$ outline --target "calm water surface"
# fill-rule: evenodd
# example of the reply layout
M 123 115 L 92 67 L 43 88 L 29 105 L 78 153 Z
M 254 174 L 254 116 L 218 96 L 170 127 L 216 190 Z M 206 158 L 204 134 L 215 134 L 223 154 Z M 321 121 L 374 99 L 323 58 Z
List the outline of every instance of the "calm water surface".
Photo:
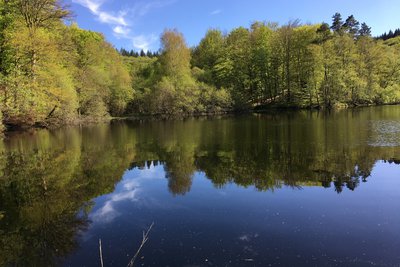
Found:
M 154 226 L 135 266 L 400 266 L 400 106 L 391 106 L 334 112 L 329 114 L 320 112 L 287 112 L 206 119 L 190 119 L 179 121 L 137 122 L 116 122 L 105 125 L 66 128 L 53 131 L 42 130 L 25 133 L 13 133 L 0 144 L 0 266 L 100 266 L 98 242 L 101 238 L 105 266 L 126 266 L 142 241 L 142 232 L 154 221 Z

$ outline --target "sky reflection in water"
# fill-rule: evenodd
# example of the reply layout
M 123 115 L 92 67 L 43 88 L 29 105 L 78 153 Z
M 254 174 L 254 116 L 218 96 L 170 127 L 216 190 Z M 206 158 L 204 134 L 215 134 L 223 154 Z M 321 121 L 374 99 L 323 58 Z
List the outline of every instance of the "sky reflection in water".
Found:
M 110 266 L 122 266 L 132 254 L 140 241 L 141 231 L 154 221 L 155 226 L 151 234 L 150 240 L 143 252 L 144 258 L 139 261 L 146 266 L 227 266 L 290 266 L 294 264 L 298 266 L 394 266 L 400 259 L 396 249 L 400 246 L 400 214 L 392 211 L 400 209 L 400 197 L 397 189 L 400 188 L 400 170 L 397 165 L 378 161 L 375 166 L 368 181 L 354 191 L 347 189 L 338 194 L 331 188 L 324 188 L 317 186 L 299 186 L 295 188 L 287 186 L 268 192 L 261 192 L 252 186 L 246 188 L 231 183 L 217 189 L 203 173 L 196 172 L 189 192 L 182 196 L 175 196 L 166 190 L 168 183 L 163 165 L 155 165 L 141 169 L 135 168 L 126 172 L 113 193 L 96 199 L 96 203 L 90 216 L 93 221 L 88 231 L 83 234 L 83 247 L 92 248 L 94 258 L 97 239 L 102 238 L 107 250 L 106 255 L 115 255 L 108 262 Z M 79 263 L 86 256 L 78 252 L 68 263 L 72 266 Z
M 396 266 L 400 261 L 400 136 L 399 132 L 400 106 L 348 110 L 336 112 L 282 112 L 252 115 L 149 122 L 122 122 L 86 127 L 68 127 L 53 131 L 41 130 L 24 133 L 13 133 L 0 144 L 0 266 L 99 266 L 98 239 L 102 239 L 105 266 L 126 266 L 142 239 L 142 233 L 152 222 L 156 223 L 137 263 L 144 266 L 381 266 Z

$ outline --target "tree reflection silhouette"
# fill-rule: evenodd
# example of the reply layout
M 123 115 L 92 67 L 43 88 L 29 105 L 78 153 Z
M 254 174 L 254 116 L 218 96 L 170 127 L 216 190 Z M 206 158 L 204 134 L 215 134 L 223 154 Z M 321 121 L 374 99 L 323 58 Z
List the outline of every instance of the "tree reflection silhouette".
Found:
M 164 166 L 169 191 L 174 195 L 184 195 L 190 191 L 195 172 L 203 172 L 218 189 L 231 182 L 243 187 L 253 186 L 259 191 L 274 190 L 286 186 L 297 188 L 308 186 L 321 186 L 340 193 L 344 190 L 355 190 L 370 177 L 376 162 L 381 159 L 391 164 L 399 164 L 400 146 L 384 147 L 368 145 L 368 141 L 377 139 L 378 133 L 365 122 L 374 119 L 391 119 L 400 117 L 400 107 L 380 109 L 373 113 L 365 111 L 345 111 L 328 115 L 321 113 L 297 112 L 289 115 L 279 114 L 223 118 L 219 120 L 195 119 L 168 122 L 128 123 L 119 122 L 94 127 L 70 128 L 53 131 L 43 130 L 25 134 L 17 134 L 0 143 L 0 258 L 1 266 L 53 266 L 62 258 L 73 252 L 77 245 L 76 238 L 89 224 L 88 215 L 92 206 L 91 199 L 112 192 L 128 168 L 146 168 L 159 163 Z

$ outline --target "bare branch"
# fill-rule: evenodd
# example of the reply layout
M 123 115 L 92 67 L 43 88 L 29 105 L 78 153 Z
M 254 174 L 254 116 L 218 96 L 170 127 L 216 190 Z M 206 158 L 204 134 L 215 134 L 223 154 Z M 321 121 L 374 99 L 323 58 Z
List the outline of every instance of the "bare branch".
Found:
M 131 260 L 128 264 L 127 267 L 133 267 L 134 263 L 138 256 L 145 243 L 148 241 L 149 234 L 151 230 L 154 225 L 154 221 L 150 226 L 146 232 L 144 230 L 143 233 L 143 238 L 141 243 L 137 251 Z
M 104 267 L 102 252 L 102 243 L 100 238 L 99 240 L 99 251 L 100 259 L 101 267 Z

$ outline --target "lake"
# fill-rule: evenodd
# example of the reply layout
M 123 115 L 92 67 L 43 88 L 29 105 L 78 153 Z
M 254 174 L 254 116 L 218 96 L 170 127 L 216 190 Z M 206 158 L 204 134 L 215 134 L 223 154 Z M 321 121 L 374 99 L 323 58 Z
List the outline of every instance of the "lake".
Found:
M 99 243 L 101 238 L 104 266 L 127 266 L 142 241 L 142 232 L 154 224 L 134 266 L 369 266 L 400 266 L 400 106 L 387 106 L 328 112 L 307 111 L 287 112 L 280 111 L 258 114 L 163 121 L 115 121 L 109 124 L 11 133 L 7 139 L 0 142 L 0 266 L 100 266 Z

